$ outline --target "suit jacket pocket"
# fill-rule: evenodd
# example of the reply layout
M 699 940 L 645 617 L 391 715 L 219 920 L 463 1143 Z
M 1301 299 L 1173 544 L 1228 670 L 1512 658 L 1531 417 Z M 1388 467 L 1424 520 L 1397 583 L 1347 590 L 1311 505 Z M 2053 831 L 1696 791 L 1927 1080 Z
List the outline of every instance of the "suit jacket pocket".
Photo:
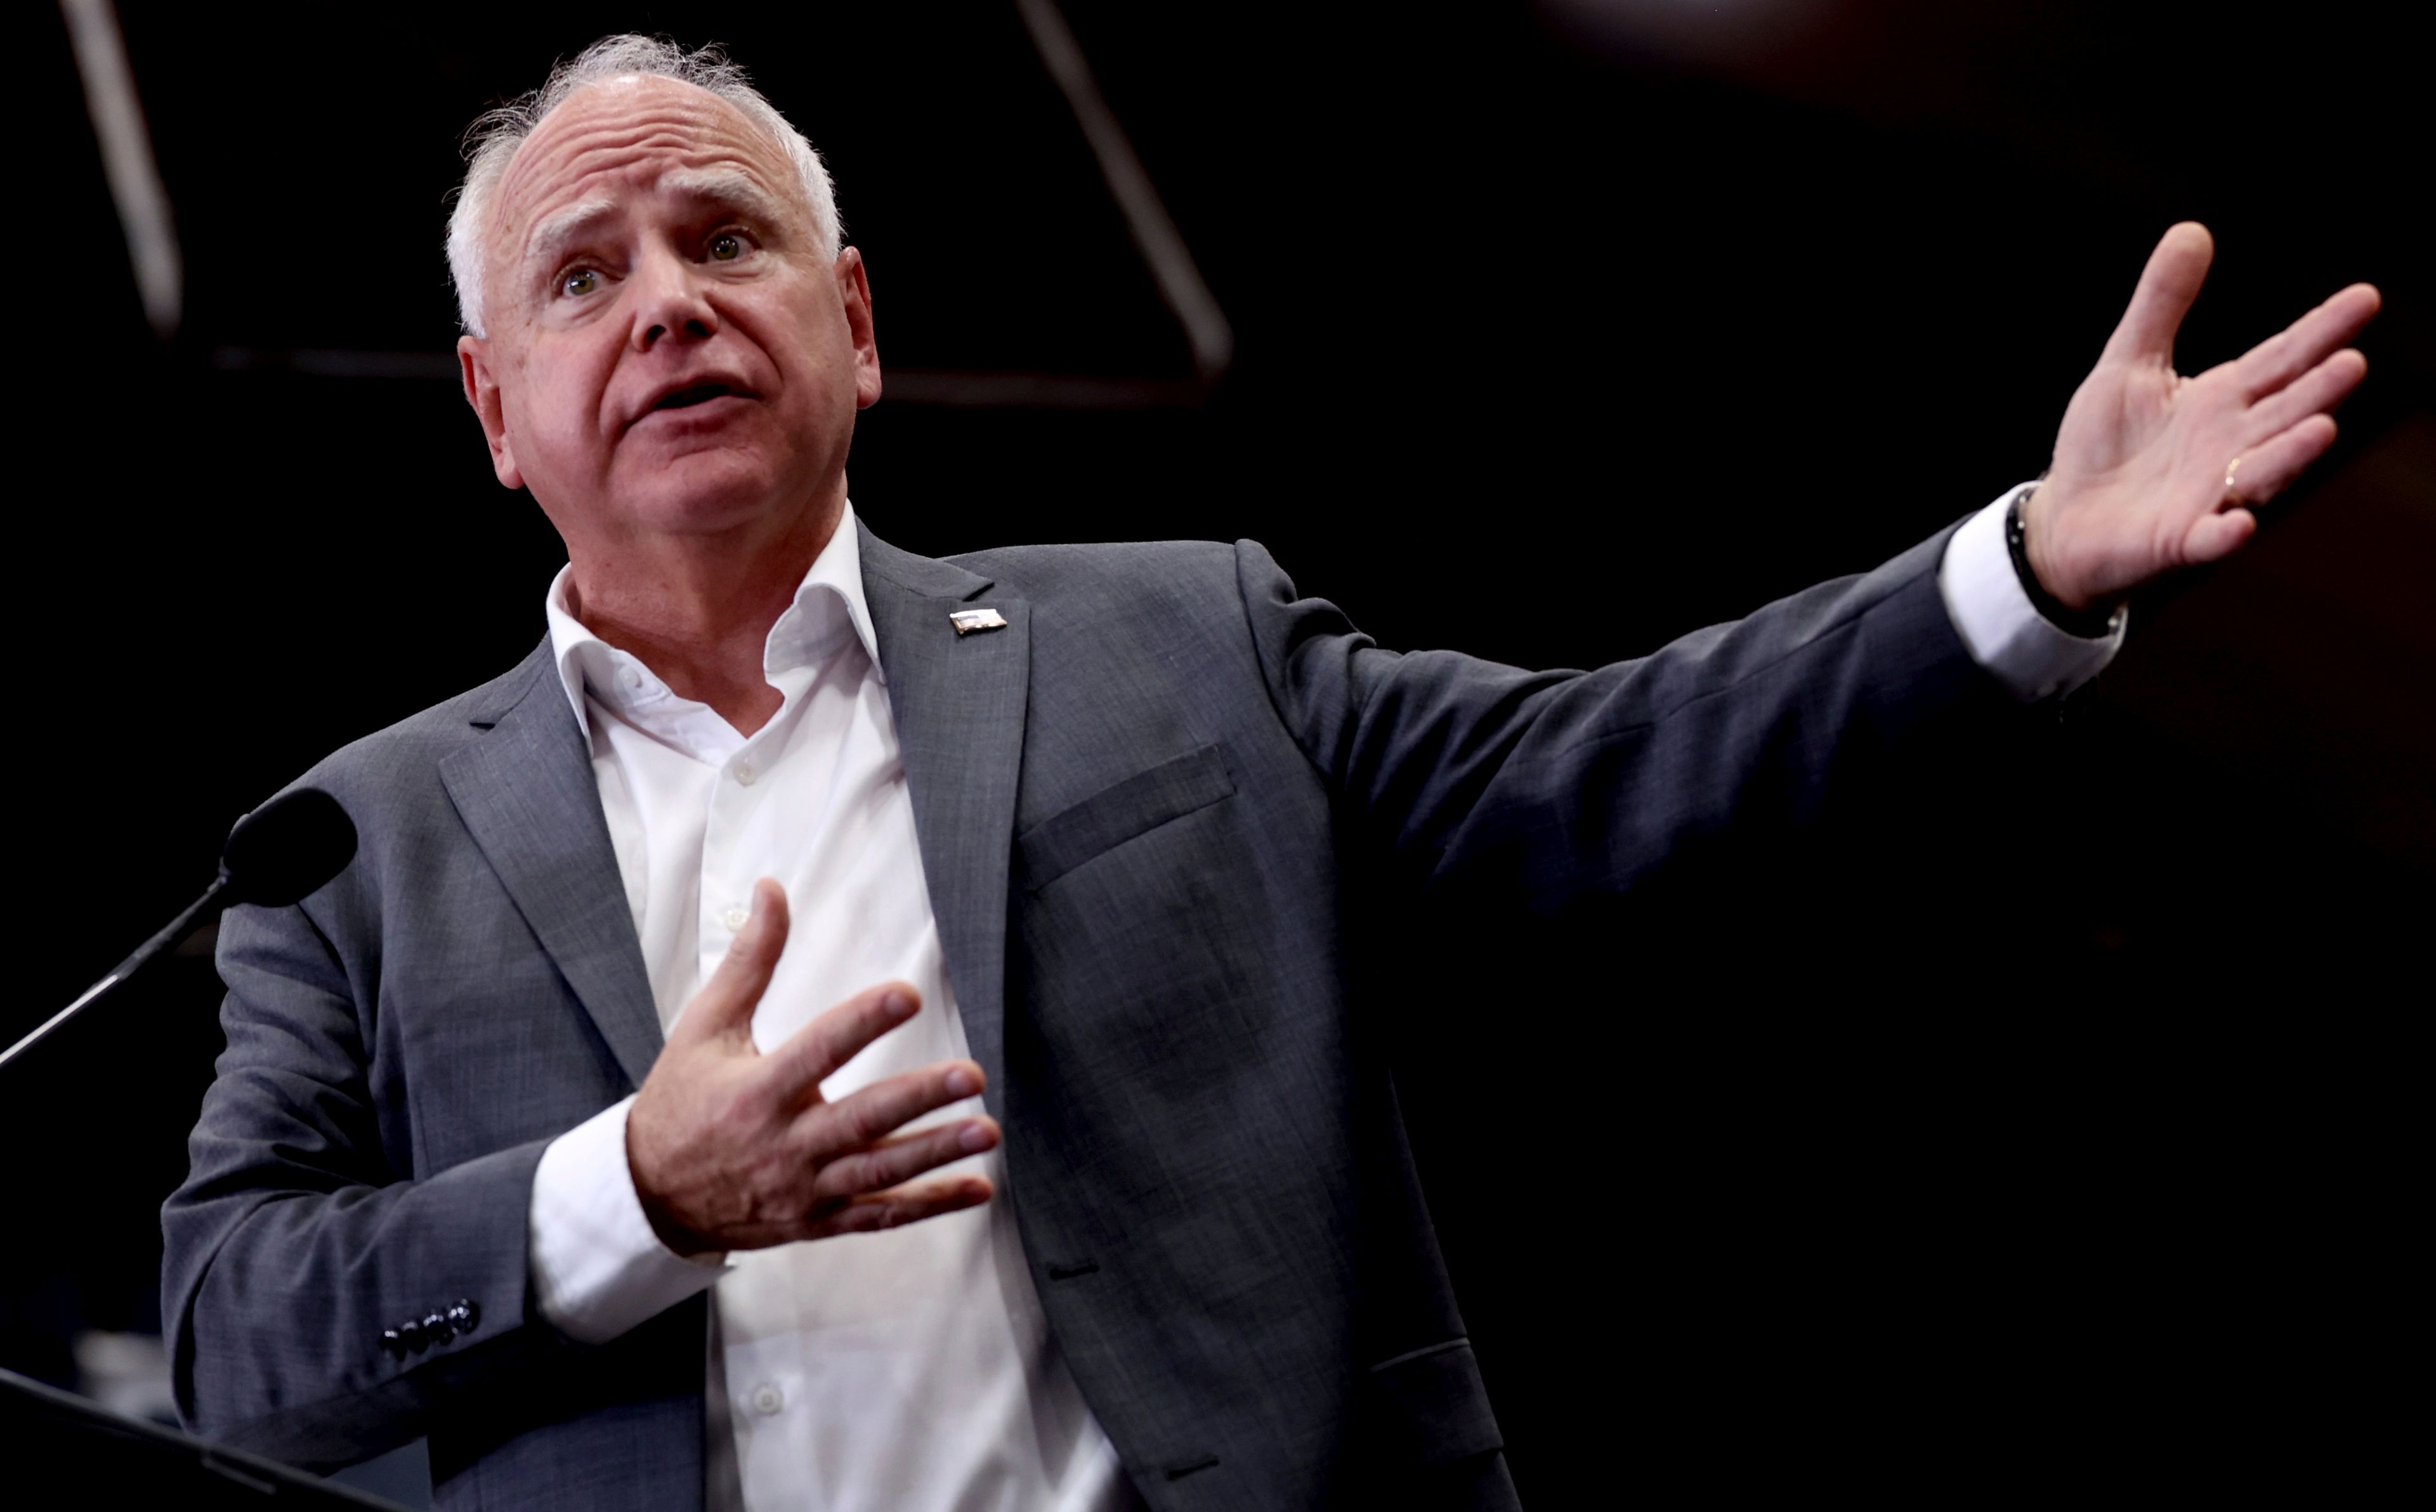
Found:
M 1457 1338 L 1403 1354 L 1372 1366 L 1369 1375 L 1394 1435 L 1421 1466 L 1443 1465 L 1503 1448 L 1503 1440 L 1471 1347 L 1467 1339 Z
M 1211 743 L 1164 761 L 1104 789 L 1029 828 L 1016 839 L 1021 885 L 1034 891 L 1112 847 L 1231 795 L 1236 790 L 1220 747 Z

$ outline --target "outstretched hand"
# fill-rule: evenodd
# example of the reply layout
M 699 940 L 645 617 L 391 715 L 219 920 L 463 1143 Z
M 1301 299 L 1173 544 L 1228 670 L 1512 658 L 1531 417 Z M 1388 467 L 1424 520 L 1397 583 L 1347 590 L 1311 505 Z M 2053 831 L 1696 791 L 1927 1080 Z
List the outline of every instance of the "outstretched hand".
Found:
M 753 914 L 710 979 L 679 1016 L 628 1117 L 629 1167 L 644 1209 L 663 1242 L 681 1255 L 743 1249 L 898 1225 L 987 1202 L 990 1181 L 978 1175 L 914 1182 L 924 1172 L 996 1146 L 1000 1129 L 985 1116 L 899 1134 L 908 1121 L 981 1092 L 983 1073 L 970 1061 L 942 1062 L 875 1083 L 833 1103 L 824 1100 L 819 1084 L 880 1035 L 912 1018 L 920 1004 L 914 989 L 901 982 L 875 987 L 819 1016 L 764 1056 L 751 1039 L 752 1017 L 779 959 L 790 928 L 784 890 L 767 878 L 756 883 Z
M 2240 547 L 2257 529 L 2253 506 L 2281 491 L 2330 446 L 2337 431 L 2330 412 L 2365 376 L 2366 360 L 2345 345 L 2377 311 L 2381 298 L 2371 285 L 2351 285 L 2242 356 L 2190 378 L 2175 374 L 2171 353 L 2178 328 L 2200 292 L 2214 253 L 2207 230 L 2186 221 L 2169 229 L 2149 259 L 2131 302 L 2094 370 L 2074 394 L 2060 428 L 2050 472 L 2024 510 L 2025 545 L 2033 570 L 2049 594 L 2074 611 L 2107 605 L 2176 568 L 2218 560 Z

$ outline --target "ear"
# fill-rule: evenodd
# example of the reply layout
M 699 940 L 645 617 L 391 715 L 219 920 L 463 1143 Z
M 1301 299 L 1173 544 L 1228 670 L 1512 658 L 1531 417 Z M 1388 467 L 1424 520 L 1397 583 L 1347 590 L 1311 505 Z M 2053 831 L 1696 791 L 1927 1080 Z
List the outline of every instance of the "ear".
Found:
M 514 460 L 505 426 L 501 391 L 491 368 L 488 343 L 483 339 L 468 335 L 461 337 L 457 346 L 463 394 L 482 426 L 497 479 L 511 490 L 522 487 L 521 476 Z
M 857 408 L 868 408 L 881 398 L 881 372 L 877 351 L 870 285 L 859 249 L 849 247 L 840 252 L 834 269 L 848 328 L 856 354 Z

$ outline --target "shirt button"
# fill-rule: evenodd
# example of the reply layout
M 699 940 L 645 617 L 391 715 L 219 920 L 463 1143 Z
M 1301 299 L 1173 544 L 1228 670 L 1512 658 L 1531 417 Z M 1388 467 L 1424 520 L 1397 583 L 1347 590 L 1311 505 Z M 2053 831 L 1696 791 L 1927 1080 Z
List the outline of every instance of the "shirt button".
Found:
M 774 1416 L 780 1412 L 784 1405 L 784 1395 L 774 1384 L 766 1383 L 757 1387 L 753 1394 L 752 1404 L 756 1411 L 765 1416 Z
M 620 686 L 630 691 L 639 689 L 642 685 L 642 677 L 639 670 L 630 666 L 620 669 L 618 674 L 618 681 Z
M 758 773 L 753 763 L 749 761 L 741 761 L 735 766 L 735 775 L 740 784 L 749 787 L 757 781 Z
M 740 931 L 750 920 L 749 911 L 741 907 L 732 907 L 726 911 L 722 916 L 722 922 L 730 931 Z

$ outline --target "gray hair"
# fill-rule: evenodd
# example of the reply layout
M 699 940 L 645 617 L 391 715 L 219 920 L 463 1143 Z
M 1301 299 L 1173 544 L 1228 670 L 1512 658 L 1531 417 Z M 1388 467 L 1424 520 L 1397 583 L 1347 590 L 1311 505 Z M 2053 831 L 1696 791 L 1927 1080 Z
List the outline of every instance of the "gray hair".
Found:
M 836 257 L 842 235 L 830 178 L 817 151 L 749 81 L 744 71 L 715 45 L 688 52 L 670 39 L 623 34 L 600 39 L 572 60 L 557 62 L 541 87 L 476 119 L 465 135 L 467 169 L 449 219 L 445 251 L 464 331 L 484 337 L 482 240 L 498 187 L 517 149 L 551 113 L 582 89 L 618 78 L 637 75 L 668 78 L 695 86 L 732 105 L 771 135 L 795 169 L 812 216 L 815 242 L 826 258 Z

